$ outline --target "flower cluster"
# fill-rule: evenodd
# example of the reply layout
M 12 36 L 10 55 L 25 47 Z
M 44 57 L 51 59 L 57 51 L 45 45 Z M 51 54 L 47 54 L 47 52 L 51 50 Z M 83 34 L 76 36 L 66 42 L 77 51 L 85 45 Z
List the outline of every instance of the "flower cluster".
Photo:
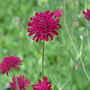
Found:
M 89 22 L 90 18 L 90 10 L 88 9 L 87 8 L 87 12 L 83 11 L 83 14 L 85 14 L 85 17 Z
M 32 85 L 34 90 L 52 90 L 50 82 L 47 81 L 48 78 L 47 77 L 43 77 L 43 81 L 42 82 L 39 78 L 39 83 L 36 85 Z
M 23 63 L 20 63 L 23 61 L 19 59 L 21 58 L 19 58 L 14 56 L 8 56 L 10 57 L 5 57 L 0 65 L 0 74 L 2 74 L 6 73 L 7 75 L 8 76 L 9 76 L 8 72 L 10 72 L 11 68 L 21 69 L 18 67 L 17 66 Z
M 19 78 L 17 75 L 17 81 L 19 88 L 19 90 L 26 90 L 26 86 L 28 88 L 30 83 L 31 83 L 28 79 L 24 80 L 24 75 L 20 75 Z M 17 87 L 15 78 L 14 75 L 12 81 L 14 82 L 10 82 L 10 85 L 12 89 L 17 90 Z
M 50 40 L 53 40 L 54 35 L 58 35 L 58 32 L 56 30 L 62 27 L 61 26 L 59 23 L 60 19 L 57 19 L 54 17 L 55 13 L 54 12 L 50 12 L 48 9 L 48 11 L 42 12 L 40 10 L 39 14 L 38 11 L 35 16 L 36 17 L 31 17 L 31 20 L 33 21 L 29 22 L 28 21 L 28 26 L 29 26 L 31 27 L 27 29 L 29 33 L 29 36 L 33 35 L 34 34 L 35 34 L 33 38 L 34 41 L 36 37 L 36 42 L 40 41 L 44 39 L 46 40 L 44 41 L 48 41 L 50 36 Z
M 21 62 L 23 61 L 19 59 L 21 58 L 19 58 L 14 56 L 8 56 L 10 57 L 5 57 L 0 65 L 0 72 L 1 74 L 5 74 L 6 72 L 7 76 L 9 71 L 10 73 L 10 69 L 12 68 L 21 69 L 18 67 L 16 67 L 20 64 L 23 64 Z M 30 83 L 32 82 L 28 80 L 30 79 L 24 79 L 25 76 L 24 75 L 21 75 L 16 77 L 17 79 L 17 84 L 16 83 L 15 75 L 14 77 L 13 75 L 12 82 L 10 82 L 10 85 L 12 89 L 17 90 L 17 86 L 18 83 L 19 90 L 28 90 L 25 88 L 28 88 Z M 47 81 L 48 78 L 47 77 L 43 77 L 43 83 L 39 78 L 39 84 L 35 85 L 32 85 L 32 86 L 34 90 L 51 90 L 52 89 L 51 86 L 50 82 Z

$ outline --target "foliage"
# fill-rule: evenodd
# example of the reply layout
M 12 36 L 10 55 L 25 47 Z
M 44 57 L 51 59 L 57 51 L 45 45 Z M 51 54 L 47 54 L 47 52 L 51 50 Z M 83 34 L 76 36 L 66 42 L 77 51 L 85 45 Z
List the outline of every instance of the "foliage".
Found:
M 38 83 L 38 79 L 42 79 L 42 75 L 41 61 L 42 57 L 40 53 L 41 51 L 42 53 L 42 42 L 38 42 L 38 43 L 32 40 L 33 36 L 29 37 L 28 34 L 27 30 L 28 26 L 28 22 L 30 21 L 30 17 L 34 16 L 36 12 L 49 10 L 55 12 L 59 7 L 63 9 L 64 7 L 62 0 L 0 0 L 0 49 L 0 63 L 5 56 L 13 55 L 19 57 L 23 60 L 23 65 L 20 66 L 21 70 L 16 70 L 18 76 L 23 75 L 31 81 L 31 85 Z M 47 76 L 53 88 L 53 90 L 58 90 L 57 88 L 63 87 L 63 90 L 70 90 L 72 83 L 73 85 L 73 89 L 71 90 L 89 90 L 90 84 L 84 72 L 80 61 L 79 54 L 76 53 L 74 49 L 71 41 L 66 30 L 65 25 L 63 18 L 59 18 L 61 19 L 60 23 L 62 27 L 62 29 L 57 30 L 59 34 L 59 36 L 54 37 L 54 40 L 52 41 L 45 42 L 45 63 L 46 61 L 45 68 L 45 76 Z M 82 53 L 81 57 L 82 57 L 86 70 L 90 77 L 90 56 L 89 47 L 88 49 L 87 35 L 89 35 L 90 37 L 90 32 L 86 33 L 87 23 L 88 23 L 88 29 L 89 31 L 90 22 L 85 21 L 84 17 L 80 17 L 80 12 L 84 11 L 85 9 L 85 0 L 75 0 L 75 11 L 74 8 L 74 1 L 72 0 L 66 0 L 65 5 L 66 9 L 64 14 L 66 18 L 66 22 L 73 40 L 78 51 Z M 10 74 L 8 77 L 5 75 L 0 75 L 0 90 L 6 90 L 4 85 L 8 85 L 10 81 L 11 81 L 13 76 L 13 72 L 10 72 Z M 77 27 L 73 27 L 72 23 L 76 20 L 80 23 Z M 88 0 L 87 6 L 90 10 L 90 0 Z M 82 48 L 82 52 L 81 49 L 81 36 L 83 37 Z M 32 88 L 30 85 L 30 89 L 26 89 L 28 90 L 32 90 Z M 84 28 L 83 30 L 81 29 Z M 74 62 L 73 60 L 74 57 Z

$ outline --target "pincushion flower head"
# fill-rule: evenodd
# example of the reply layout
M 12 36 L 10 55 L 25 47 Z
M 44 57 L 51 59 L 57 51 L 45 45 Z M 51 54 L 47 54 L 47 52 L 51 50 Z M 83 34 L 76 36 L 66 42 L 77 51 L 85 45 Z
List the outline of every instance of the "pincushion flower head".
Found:
M 25 88 L 28 88 L 30 83 L 31 83 L 27 78 L 25 81 L 24 76 L 25 75 L 21 75 L 18 77 L 17 75 L 17 81 L 19 88 L 19 90 L 28 90 Z M 14 82 L 10 82 L 10 85 L 12 89 L 17 90 L 16 81 L 14 75 L 12 81 Z
M 56 9 L 55 16 L 56 17 L 62 17 L 62 9 L 58 9 L 57 11 Z
M 2 74 L 6 73 L 7 75 L 8 76 L 9 76 L 8 72 L 10 72 L 11 68 L 12 68 L 21 69 L 18 67 L 17 66 L 23 63 L 20 63 L 23 61 L 19 59 L 21 58 L 13 56 L 8 56 L 10 57 L 5 57 L 0 65 L 0 74 Z
M 87 12 L 83 11 L 83 14 L 85 14 L 85 17 L 89 22 L 90 18 L 90 10 L 88 9 L 87 8 Z
M 39 14 L 38 11 L 35 15 L 35 17 L 31 17 L 31 20 L 33 21 L 29 22 L 28 21 L 28 26 L 29 26 L 31 27 L 27 29 L 29 33 L 29 37 L 30 36 L 34 34 L 33 40 L 37 39 L 36 40 L 36 42 L 40 41 L 44 39 L 46 40 L 44 41 L 48 41 L 50 36 L 50 40 L 53 40 L 54 35 L 58 35 L 58 32 L 56 30 L 62 27 L 61 26 L 59 23 L 60 19 L 57 19 L 54 17 L 55 13 L 54 12 L 50 12 L 48 9 L 48 11 L 42 12 L 40 10 Z
M 39 78 L 39 83 L 36 85 L 32 85 L 34 90 L 52 90 L 50 82 L 46 81 L 49 79 L 47 77 L 43 77 L 43 81 L 42 82 Z

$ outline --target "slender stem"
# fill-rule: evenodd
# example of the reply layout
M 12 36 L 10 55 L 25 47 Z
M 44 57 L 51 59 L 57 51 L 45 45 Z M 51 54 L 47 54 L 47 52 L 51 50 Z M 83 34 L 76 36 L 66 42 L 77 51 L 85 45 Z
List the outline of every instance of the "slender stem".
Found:
M 90 79 L 87 73 L 83 62 L 81 57 L 82 53 L 82 45 L 83 39 L 81 39 L 81 45 L 80 56 L 80 60 L 82 64 L 83 69 L 89 81 L 90 81 Z
M 70 34 L 69 30 L 67 26 L 66 19 L 64 17 L 62 12 L 61 11 L 62 15 L 65 25 L 66 30 L 69 36 L 73 46 L 77 54 L 79 55 L 79 54 L 78 50 L 77 50 L 72 38 Z M 79 57 L 82 64 L 83 69 L 86 75 L 88 80 L 90 81 L 90 79 L 88 75 L 84 66 L 84 64 L 82 60 L 81 55 Z M 58 3 L 58 0 L 57 1 Z
M 63 4 L 64 16 L 65 20 L 66 20 L 66 16 L 65 13 L 66 15 L 65 8 L 65 0 L 63 0 Z
M 81 57 L 80 56 L 80 60 L 84 71 L 90 83 L 90 79 L 88 75 L 84 66 L 84 64 Z
M 42 75 L 44 78 L 44 46 L 45 40 L 43 38 L 43 44 L 42 55 Z
M 53 82 L 58 89 L 59 90 L 58 86 L 55 80 L 54 79 L 52 74 L 51 73 L 51 69 L 50 71 L 49 66 L 46 61 L 45 59 L 46 68 L 47 66 L 48 70 L 48 71 L 50 75 Z M 42 55 L 39 49 L 35 44 L 34 42 L 34 45 L 37 49 L 40 54 Z
M 73 46 L 77 54 L 78 52 L 75 45 L 71 36 L 68 29 L 65 19 L 63 17 L 66 29 L 67 32 L 69 36 Z
M 79 54 L 77 49 L 76 48 L 74 43 L 69 32 L 65 19 L 64 20 L 66 28 L 66 29 L 71 40 L 73 46 L 77 54 Z M 80 55 L 80 60 L 82 64 L 83 69 L 89 81 L 90 81 L 90 79 L 87 73 L 82 60 L 81 56 Z
M 71 90 L 73 90 L 73 83 L 74 71 L 74 66 L 73 62 L 72 64 L 73 60 L 71 60 Z M 76 10 L 75 3 L 76 5 L 76 0 L 74 0 L 74 8 L 73 19 L 73 23 L 76 19 Z M 75 28 L 73 25 L 72 36 L 74 36 Z M 73 49 L 72 52 L 73 54 Z
M 89 37 L 87 28 L 86 26 L 86 31 L 87 37 L 88 45 L 89 51 L 90 53 L 90 48 Z
M 74 8 L 73 19 L 73 23 L 76 19 L 76 6 L 75 8 L 76 4 L 76 0 L 74 0 Z M 75 31 L 75 27 L 73 25 L 72 35 L 76 34 L 74 33 Z
M 14 68 L 13 67 L 13 71 L 15 78 L 17 89 L 18 90 L 19 90 L 18 82 L 17 81 L 17 77 L 16 77 Z
M 74 65 L 72 63 L 71 74 L 71 90 L 73 90 L 73 79 L 74 75 L 73 77 L 74 73 Z M 72 60 L 71 62 L 73 62 Z
M 88 21 L 85 19 L 86 31 L 88 44 L 89 51 L 90 53 L 90 45 L 89 40 L 88 29 Z M 85 12 L 87 9 L 87 0 L 85 2 Z
M 85 12 L 87 9 L 87 0 L 85 0 Z

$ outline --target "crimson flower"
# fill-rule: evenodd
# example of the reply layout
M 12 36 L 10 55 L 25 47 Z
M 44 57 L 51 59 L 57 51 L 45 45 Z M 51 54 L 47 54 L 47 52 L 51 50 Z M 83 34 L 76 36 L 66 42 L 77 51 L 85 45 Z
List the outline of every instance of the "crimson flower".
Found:
M 34 90 L 52 90 L 50 82 L 47 81 L 48 78 L 47 77 L 43 77 L 43 81 L 42 82 L 39 78 L 39 83 L 36 85 L 32 85 Z
M 24 80 L 24 75 L 20 75 L 19 78 L 17 75 L 17 81 L 19 89 L 20 90 L 28 90 L 25 88 L 28 88 L 30 83 L 31 83 L 28 79 Z M 10 85 L 12 89 L 17 90 L 16 81 L 15 82 L 15 77 L 14 75 L 12 81 L 14 82 L 10 82 Z
M 85 17 L 89 22 L 90 18 L 90 10 L 88 9 L 87 8 L 87 12 L 83 11 L 83 14 L 85 14 Z
M 58 17 L 62 17 L 62 9 L 58 9 L 57 11 L 56 9 L 55 16 Z
M 17 67 L 19 64 L 23 64 L 21 62 L 23 61 L 19 59 L 21 58 L 13 56 L 8 56 L 10 57 L 5 57 L 0 65 L 0 74 L 2 74 L 6 73 L 7 75 L 8 76 L 9 76 L 8 72 L 10 72 L 11 68 L 14 68 L 19 69 L 21 68 Z
M 50 40 L 53 40 L 54 35 L 58 35 L 58 32 L 55 31 L 60 28 L 61 28 L 61 25 L 59 23 L 60 19 L 57 19 L 53 16 L 55 15 L 54 12 L 50 12 L 48 9 L 48 11 L 42 12 L 40 10 L 39 14 L 37 11 L 35 17 L 31 17 L 31 20 L 33 21 L 29 22 L 28 21 L 28 26 L 29 26 L 31 27 L 27 29 L 29 33 L 28 37 L 29 36 L 30 36 L 34 34 L 35 34 L 33 38 L 31 39 L 35 40 L 36 37 L 36 41 L 37 43 L 40 39 L 40 41 L 44 39 L 46 40 L 44 41 L 48 41 L 50 36 Z

